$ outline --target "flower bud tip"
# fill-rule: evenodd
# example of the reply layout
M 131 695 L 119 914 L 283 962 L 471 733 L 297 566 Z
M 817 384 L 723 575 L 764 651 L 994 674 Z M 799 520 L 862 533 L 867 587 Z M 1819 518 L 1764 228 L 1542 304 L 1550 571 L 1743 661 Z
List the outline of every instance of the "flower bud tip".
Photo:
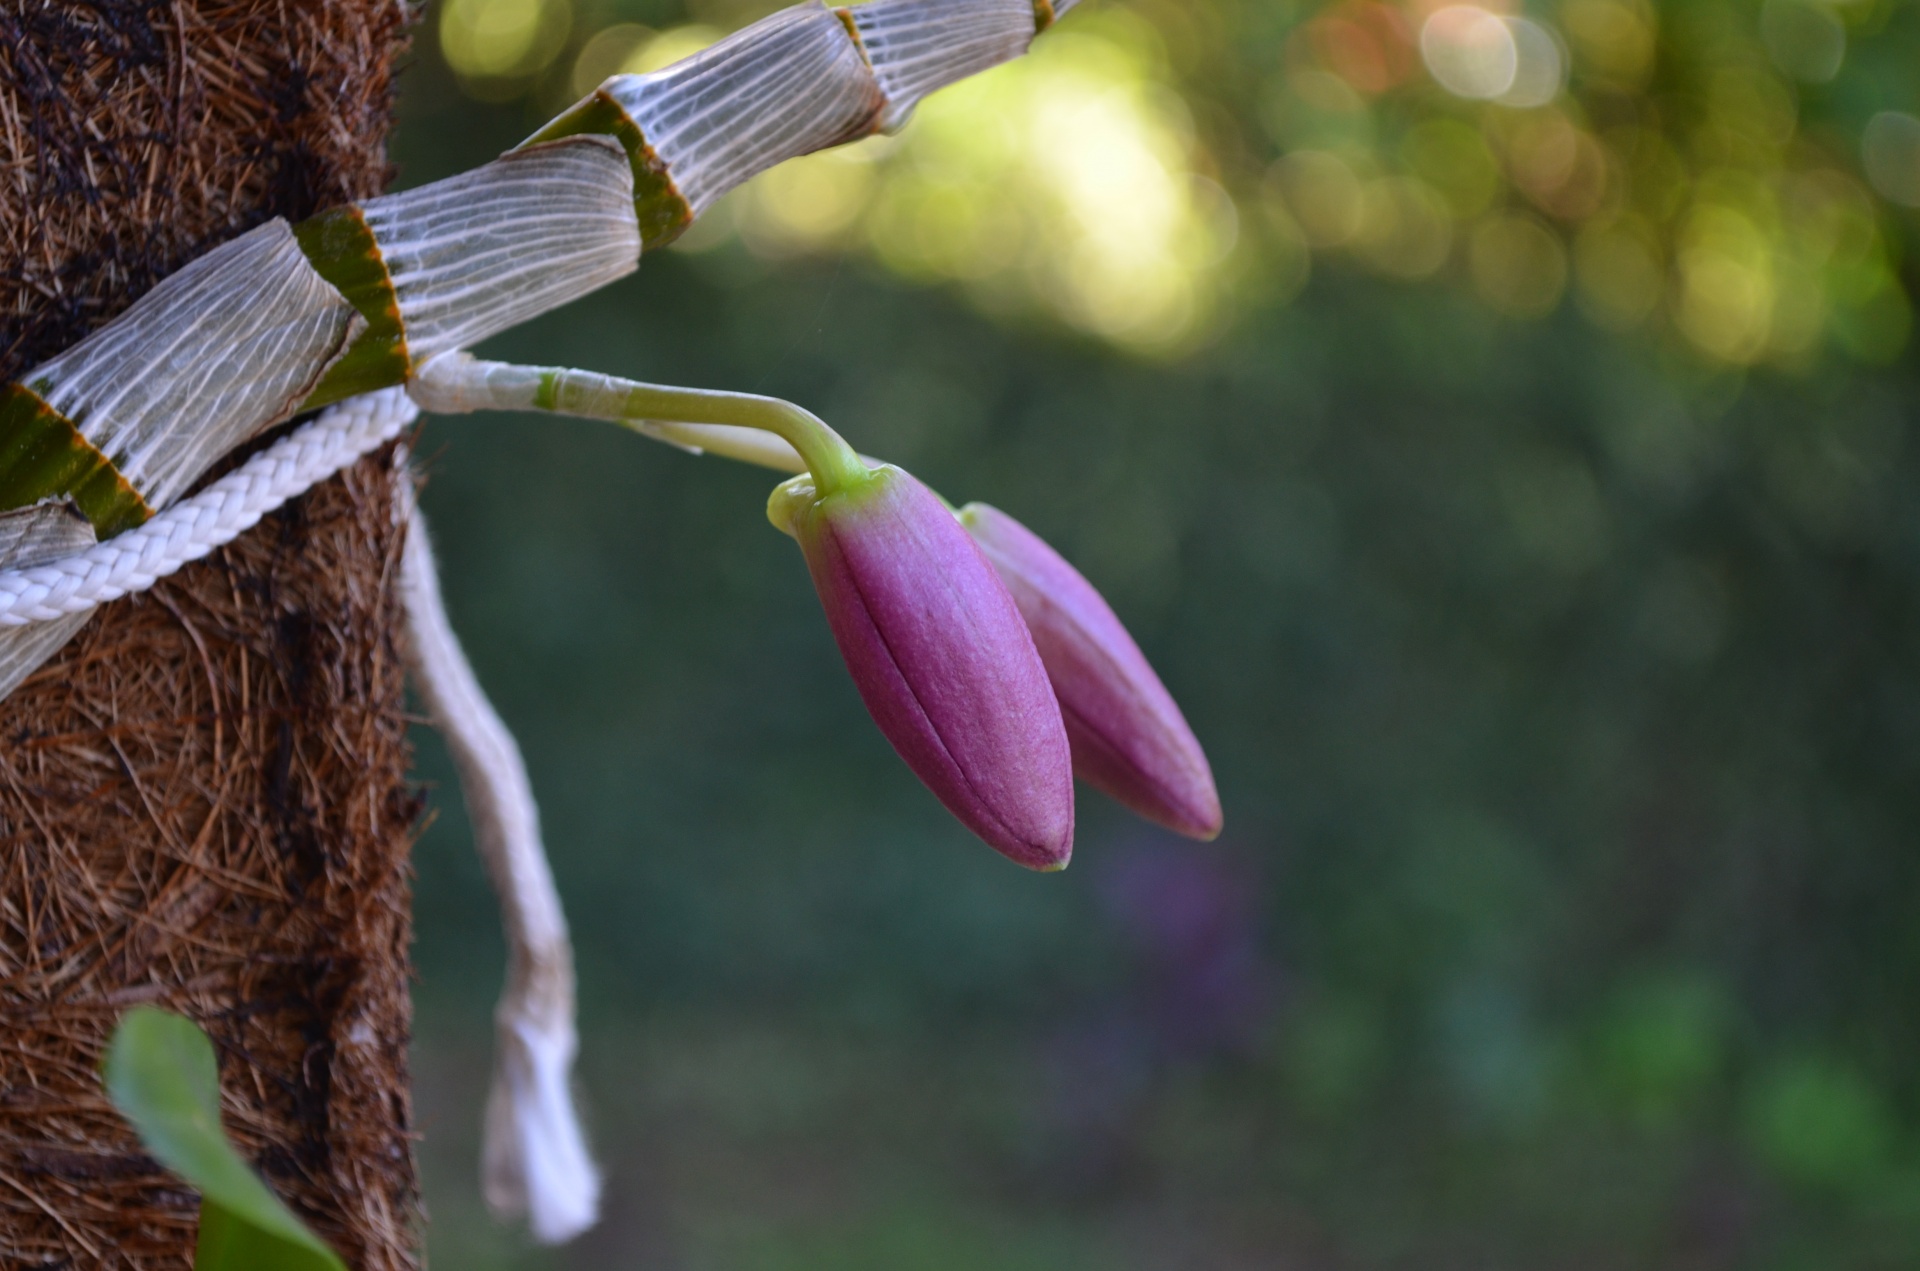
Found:
M 1045 542 L 1012 517 L 986 504 L 972 503 L 957 516 L 1004 581 L 1029 628 L 1059 702 L 1070 744 L 1075 775 L 1145 818 L 1202 842 L 1216 838 L 1224 824 L 1218 795 L 1205 755 L 1178 707 L 1112 609 L 1086 579 Z

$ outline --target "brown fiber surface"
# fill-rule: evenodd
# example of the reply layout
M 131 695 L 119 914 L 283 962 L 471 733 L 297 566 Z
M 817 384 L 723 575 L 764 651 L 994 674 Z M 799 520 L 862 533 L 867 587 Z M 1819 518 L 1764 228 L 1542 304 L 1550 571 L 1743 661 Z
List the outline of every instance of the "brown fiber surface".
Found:
M 133 1002 L 157 1002 L 195 1017 L 216 1041 L 227 1125 L 271 1183 L 359 1269 L 415 1267 L 417 1209 L 407 1094 L 409 890 L 407 855 L 419 807 L 408 784 L 390 456 L 377 454 L 271 517 L 239 541 L 143 595 L 105 607 L 70 646 L 0 705 L 0 1268 L 184 1268 L 190 1264 L 197 1202 L 150 1161 L 103 1097 L 95 1068 L 117 1015 Z M 0 23 L 0 381 L 106 319 L 195 252 L 275 213 L 295 217 L 382 186 L 392 61 L 404 40 L 405 8 L 386 0 L 4 2 Z
M 383 144 L 391 116 L 391 72 L 410 14 L 402 0 L 0 0 L 0 382 L 7 382 L 112 316 L 161 278 L 206 249 L 277 214 L 292 219 L 380 192 L 388 176 Z

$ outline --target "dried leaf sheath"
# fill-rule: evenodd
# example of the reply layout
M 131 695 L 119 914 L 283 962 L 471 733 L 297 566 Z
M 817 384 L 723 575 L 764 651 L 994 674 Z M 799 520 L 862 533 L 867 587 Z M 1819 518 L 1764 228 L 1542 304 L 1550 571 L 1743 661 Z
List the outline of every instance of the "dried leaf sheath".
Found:
M 694 215 L 704 212 L 725 192 L 781 161 L 866 136 L 875 131 L 886 103 L 869 67 L 839 17 L 822 5 L 804 5 L 784 10 L 683 61 L 653 74 L 615 76 L 603 90 L 624 109 L 663 164 Z
M 632 175 L 620 146 L 603 137 L 580 137 L 515 152 L 475 170 L 414 190 L 368 201 L 362 211 L 383 256 L 398 297 L 410 357 L 415 364 L 439 353 L 466 347 L 614 281 L 638 268 L 641 245 L 632 202 Z
M 83 551 L 97 541 L 90 522 L 63 504 L 44 504 L 0 514 L 0 561 L 8 568 L 27 567 Z M 52 655 L 83 625 L 89 615 L 81 613 L 23 628 L 11 629 L 0 643 L 0 698 L 4 697 L 48 657 Z
M 921 0 L 876 0 L 848 10 L 888 106 L 881 123 L 888 131 L 900 127 L 920 100 L 942 87 L 1022 55 L 1036 34 L 1035 10 L 1031 0 L 978 0 L 970 5 L 952 6 Z
M 161 282 L 120 318 L 29 374 L 28 383 L 103 453 L 152 506 L 165 505 L 224 453 L 291 413 L 344 346 L 356 314 L 308 263 L 285 222 L 277 219 L 221 246 Z

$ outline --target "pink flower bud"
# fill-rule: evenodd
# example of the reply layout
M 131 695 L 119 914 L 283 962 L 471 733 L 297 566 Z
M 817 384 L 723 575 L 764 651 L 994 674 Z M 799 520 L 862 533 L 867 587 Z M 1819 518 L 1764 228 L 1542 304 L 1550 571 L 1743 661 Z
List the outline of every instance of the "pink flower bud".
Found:
M 1006 584 L 1028 626 L 1058 698 L 1070 744 L 1075 775 L 1143 817 L 1190 837 L 1210 841 L 1222 828 L 1221 806 L 1206 757 L 1180 710 L 1110 607 L 1086 579 L 1040 538 L 1011 517 L 987 505 L 974 503 L 961 510 L 959 517 Z
M 1071 851 L 1073 812 L 1072 762 L 1059 706 L 1026 624 L 1006 586 L 942 501 L 917 479 L 889 465 L 820 496 L 808 475 L 779 486 L 769 504 L 769 518 L 799 542 L 843 658 L 870 713 L 905 762 L 959 820 L 993 847 L 1022 865 L 1047 871 L 1065 867 Z

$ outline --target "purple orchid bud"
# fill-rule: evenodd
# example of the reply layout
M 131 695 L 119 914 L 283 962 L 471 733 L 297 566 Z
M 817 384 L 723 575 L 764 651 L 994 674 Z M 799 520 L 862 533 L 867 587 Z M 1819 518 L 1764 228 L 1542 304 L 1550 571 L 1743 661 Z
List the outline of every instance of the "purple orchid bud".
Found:
M 888 464 L 853 476 L 836 472 L 832 489 L 822 496 L 810 474 L 782 484 L 769 501 L 769 518 L 799 542 L 838 645 L 870 714 L 907 764 L 962 823 L 1001 853 L 1029 868 L 1054 871 L 1066 865 L 1072 848 L 1073 790 L 1070 751 L 1058 703 L 1026 624 L 1008 589 L 939 497 L 909 474 Z
M 959 512 L 959 519 L 1005 582 L 1029 628 L 1060 705 L 1070 743 L 1075 775 L 1145 818 L 1196 840 L 1211 840 L 1222 830 L 1222 811 L 1207 759 L 1178 707 L 1115 614 L 1093 586 L 1044 541 L 1013 518 L 987 505 L 973 502 Z

